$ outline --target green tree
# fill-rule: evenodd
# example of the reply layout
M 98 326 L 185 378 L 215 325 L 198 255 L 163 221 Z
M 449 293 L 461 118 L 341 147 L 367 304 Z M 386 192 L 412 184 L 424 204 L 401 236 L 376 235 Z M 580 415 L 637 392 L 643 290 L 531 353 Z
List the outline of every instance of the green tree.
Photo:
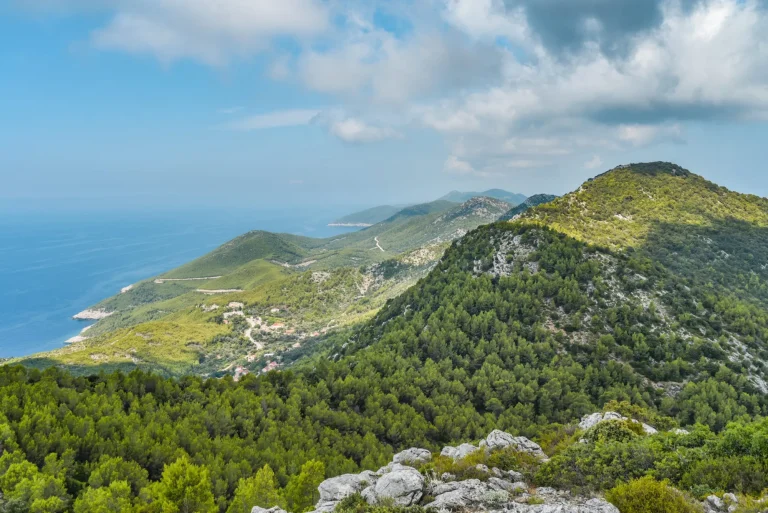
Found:
M 163 472 L 161 481 L 154 491 L 161 513 L 215 513 L 217 510 L 214 499 L 209 471 L 206 467 L 194 465 L 187 456 L 183 456 L 171 464 L 166 466 Z
M 298 474 L 290 479 L 286 488 L 286 495 L 289 509 L 294 513 L 302 513 L 312 510 L 314 505 L 319 499 L 318 487 L 325 477 L 325 466 L 321 461 L 311 460 L 303 464 Z
M 276 506 L 284 507 L 284 502 L 279 490 L 277 480 L 273 471 L 269 465 L 265 465 L 253 477 L 240 479 L 233 499 L 226 513 L 249 513 L 255 505 L 265 508 Z
M 131 487 L 127 481 L 114 481 L 105 487 L 96 488 L 88 487 L 78 498 L 74 504 L 74 513 L 127 513 L 132 512 Z

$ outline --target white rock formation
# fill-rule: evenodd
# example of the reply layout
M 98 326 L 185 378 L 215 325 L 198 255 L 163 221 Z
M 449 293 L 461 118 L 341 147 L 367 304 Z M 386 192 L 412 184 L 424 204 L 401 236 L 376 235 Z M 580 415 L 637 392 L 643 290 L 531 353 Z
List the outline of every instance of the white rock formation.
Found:
M 374 484 L 364 490 L 362 494 L 367 501 L 374 504 L 379 502 L 385 499 L 390 500 L 397 506 L 409 506 L 417 503 L 422 499 L 425 482 L 424 476 L 414 468 L 397 464 L 393 464 L 391 470 L 380 477 Z
M 455 447 L 447 446 L 442 449 L 441 455 L 449 457 L 455 460 L 459 460 L 476 451 L 480 449 L 472 444 L 465 443 Z
M 370 471 L 366 471 L 360 474 L 345 474 L 328 479 L 324 481 L 319 485 L 318 490 L 320 494 L 320 499 L 316 506 L 316 512 L 330 512 L 334 510 L 338 502 L 349 496 L 360 492 L 368 486 L 374 483 L 379 478 L 376 474 Z
M 579 428 L 585 430 L 589 429 L 604 421 L 613 420 L 630 420 L 635 423 L 640 422 L 634 419 L 628 419 L 616 412 L 609 412 L 611 411 L 603 413 L 599 412 L 584 416 L 579 424 Z M 644 423 L 641 423 L 644 431 L 646 434 L 650 435 L 658 433 L 656 429 Z
M 505 432 L 498 430 L 493 430 L 487 437 L 485 446 L 487 451 L 502 449 L 510 446 L 514 447 L 517 451 L 528 453 L 545 462 L 548 458 L 539 445 L 525 437 L 515 437 Z
M 415 465 L 427 463 L 431 460 L 432 456 L 431 452 L 429 450 L 420 448 L 410 448 L 396 454 L 393 458 L 394 463 Z
M 251 511 L 251 513 L 287 513 L 286 511 L 282 509 L 277 506 L 267 509 L 258 506 L 254 506 Z

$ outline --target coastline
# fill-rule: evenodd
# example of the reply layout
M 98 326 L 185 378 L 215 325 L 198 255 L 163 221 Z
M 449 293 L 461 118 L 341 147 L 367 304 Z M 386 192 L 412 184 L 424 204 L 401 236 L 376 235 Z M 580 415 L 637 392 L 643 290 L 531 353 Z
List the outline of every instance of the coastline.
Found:
M 108 312 L 103 309 L 87 309 L 80 312 L 72 317 L 75 320 L 83 321 L 94 320 L 98 321 L 114 314 L 114 312 Z
M 326 226 L 331 227 L 369 227 L 374 225 L 367 223 L 366 223 L 330 223 Z

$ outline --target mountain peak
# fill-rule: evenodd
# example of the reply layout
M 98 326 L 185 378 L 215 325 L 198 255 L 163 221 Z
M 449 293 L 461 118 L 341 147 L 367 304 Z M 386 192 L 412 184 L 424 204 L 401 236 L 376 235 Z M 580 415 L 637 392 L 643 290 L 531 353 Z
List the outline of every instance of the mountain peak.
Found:
M 655 162 L 638 163 L 622 164 L 598 176 L 601 176 L 618 171 L 627 170 L 637 174 L 655 176 L 663 174 L 686 177 L 693 176 L 692 172 L 674 163 L 661 161 Z

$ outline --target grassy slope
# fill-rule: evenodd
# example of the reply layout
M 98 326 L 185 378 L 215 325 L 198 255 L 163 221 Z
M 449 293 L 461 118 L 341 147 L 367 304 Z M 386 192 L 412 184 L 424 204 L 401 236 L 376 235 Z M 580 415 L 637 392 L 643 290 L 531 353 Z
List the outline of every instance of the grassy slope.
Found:
M 314 244 L 312 239 L 285 234 L 277 234 L 261 231 L 254 231 L 243 235 L 227 243 L 208 254 L 165 274 L 162 278 L 194 278 L 225 275 L 232 272 L 244 264 L 257 259 L 273 260 L 290 263 L 300 263 L 308 254 L 308 248 Z
M 692 227 L 714 226 L 717 222 L 731 219 L 751 223 L 758 227 L 768 227 L 768 200 L 754 196 L 732 192 L 691 173 L 672 174 L 663 162 L 655 168 L 638 167 L 613 170 L 586 183 L 577 191 L 535 209 L 529 217 L 575 238 L 610 247 L 639 247 L 646 243 L 654 230 L 662 225 L 682 225 Z
M 402 207 L 383 205 L 350 214 L 333 221 L 334 224 L 375 224 L 383 221 L 394 215 L 399 211 L 402 210 Z
M 736 193 L 712 183 L 699 176 L 668 163 L 651 163 L 615 169 L 586 183 L 578 190 L 552 202 L 532 209 L 523 216 L 527 219 L 546 225 L 580 240 L 615 249 L 632 248 L 689 280 L 691 285 L 718 286 L 746 299 L 768 305 L 768 200 L 752 195 Z

